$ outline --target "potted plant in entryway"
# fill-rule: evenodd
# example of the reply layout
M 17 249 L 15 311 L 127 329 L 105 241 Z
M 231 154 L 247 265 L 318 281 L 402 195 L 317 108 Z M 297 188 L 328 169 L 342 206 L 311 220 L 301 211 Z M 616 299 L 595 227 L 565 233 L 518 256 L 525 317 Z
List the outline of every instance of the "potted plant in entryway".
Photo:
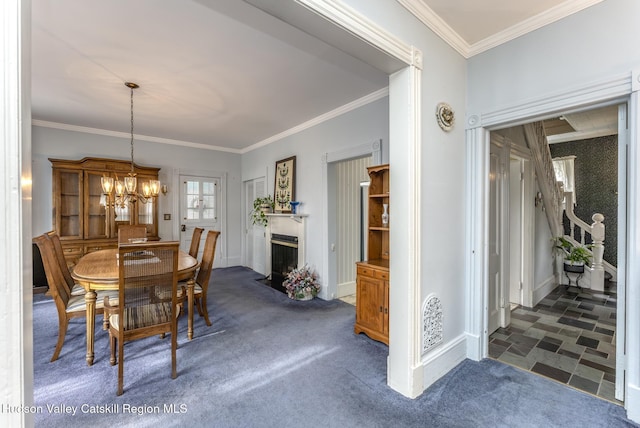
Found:
M 252 224 L 261 226 L 266 227 L 268 223 L 268 218 L 266 214 L 272 212 L 275 206 L 273 198 L 269 195 L 265 197 L 260 197 L 256 198 L 253 202 L 253 208 L 250 214 Z
M 554 249 L 563 255 L 563 264 L 565 272 L 578 273 L 584 273 L 585 265 L 589 265 L 591 262 L 592 256 L 589 249 L 592 245 L 585 245 L 575 244 L 563 237 L 557 237 L 554 241 Z

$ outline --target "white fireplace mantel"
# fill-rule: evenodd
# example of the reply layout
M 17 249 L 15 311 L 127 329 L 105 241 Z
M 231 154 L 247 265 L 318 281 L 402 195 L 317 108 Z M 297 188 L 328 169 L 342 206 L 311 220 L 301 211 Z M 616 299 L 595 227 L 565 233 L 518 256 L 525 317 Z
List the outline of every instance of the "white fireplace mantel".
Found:
M 267 213 L 266 215 L 270 220 L 270 222 L 272 218 L 289 218 L 299 223 L 302 223 L 304 219 L 309 215 L 307 214 L 300 214 L 280 213 Z

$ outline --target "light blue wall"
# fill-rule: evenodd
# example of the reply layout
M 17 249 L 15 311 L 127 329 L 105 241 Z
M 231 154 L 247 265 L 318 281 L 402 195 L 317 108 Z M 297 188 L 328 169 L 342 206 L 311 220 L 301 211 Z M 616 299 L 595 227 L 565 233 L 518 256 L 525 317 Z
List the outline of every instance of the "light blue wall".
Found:
M 640 65 L 640 26 L 637 21 L 640 16 L 640 2 L 636 0 L 606 0 L 589 8 L 469 59 L 468 64 L 468 110 L 470 114 L 479 114 L 511 106 L 549 94 L 557 93 L 621 73 L 627 73 Z
M 389 132 L 389 123 L 388 98 L 385 97 L 372 103 L 311 128 L 242 155 L 242 181 L 258 178 L 266 175 L 268 193 L 273 196 L 275 161 L 296 155 L 296 171 L 295 198 L 301 202 L 301 212 L 308 215 L 306 222 L 306 261 L 321 273 L 323 268 L 323 256 L 322 252 L 323 226 L 322 220 L 323 208 L 323 156 L 328 153 L 344 150 L 352 147 L 372 143 L 382 139 L 383 155 L 383 162 L 388 161 Z
M 582 11 L 478 55 L 468 59 L 468 114 L 480 115 L 542 99 L 609 78 L 621 75 L 629 75 L 633 69 L 640 66 L 640 27 L 637 22 L 640 15 L 640 2 L 633 0 L 607 0 Z M 542 215 L 536 216 L 536 249 L 535 284 L 538 285 L 548 279 L 553 270 L 549 245 L 550 233 Z

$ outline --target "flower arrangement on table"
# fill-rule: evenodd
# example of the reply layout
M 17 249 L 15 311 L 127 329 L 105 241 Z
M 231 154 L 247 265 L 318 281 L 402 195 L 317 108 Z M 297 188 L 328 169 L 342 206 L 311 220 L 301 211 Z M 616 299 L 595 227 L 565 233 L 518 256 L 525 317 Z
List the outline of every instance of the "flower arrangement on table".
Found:
M 289 272 L 283 282 L 283 286 L 287 291 L 288 296 L 292 299 L 299 300 L 311 300 L 318 294 L 320 287 L 317 274 L 312 268 L 305 264 L 304 266 L 295 269 Z

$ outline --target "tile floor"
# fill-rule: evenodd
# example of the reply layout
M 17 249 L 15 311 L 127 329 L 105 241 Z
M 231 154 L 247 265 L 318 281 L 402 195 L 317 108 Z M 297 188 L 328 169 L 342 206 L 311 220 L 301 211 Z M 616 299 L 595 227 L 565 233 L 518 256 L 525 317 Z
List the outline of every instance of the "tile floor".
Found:
M 340 300 L 344 301 L 344 302 L 352 305 L 355 306 L 356 302 L 356 294 L 352 294 L 352 295 L 345 296 L 340 298 Z
M 603 292 L 594 292 L 574 287 L 559 286 L 533 308 L 526 308 L 519 306 L 512 310 L 510 327 L 497 329 L 489 338 L 489 356 L 505 363 L 525 369 L 618 404 L 623 404 L 614 399 L 615 371 L 615 358 L 616 303 L 615 282 L 610 287 Z

